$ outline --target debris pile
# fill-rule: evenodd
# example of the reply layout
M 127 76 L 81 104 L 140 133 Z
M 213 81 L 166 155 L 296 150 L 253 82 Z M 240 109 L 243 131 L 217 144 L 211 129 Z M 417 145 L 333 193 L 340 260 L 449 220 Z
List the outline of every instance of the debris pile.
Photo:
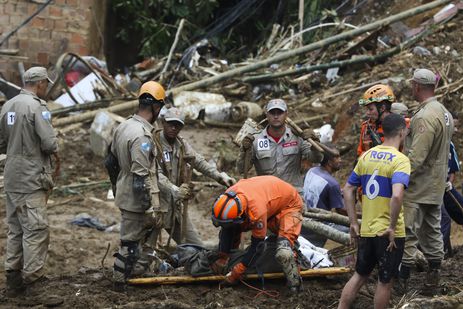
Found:
M 102 218 L 102 222 L 118 222 L 117 210 L 107 199 L 109 183 L 100 163 L 107 150 L 114 128 L 138 106 L 137 91 L 141 84 L 148 80 L 161 80 L 169 91 L 169 103 L 187 113 L 187 122 L 197 129 L 214 127 L 214 137 L 209 132 L 201 135 L 201 146 L 208 149 L 208 155 L 221 169 L 234 174 L 234 158 L 224 157 L 238 151 L 232 137 L 251 117 L 257 125 L 263 118 L 263 106 L 272 98 L 282 98 L 288 103 L 291 120 L 299 128 L 317 128 L 326 140 L 336 142 L 345 162 L 352 162 L 356 159 L 355 148 L 362 116 L 357 103 L 363 90 L 377 83 L 387 83 L 394 89 L 399 101 L 405 103 L 412 111 L 415 106 L 407 82 L 414 68 L 427 67 L 440 74 L 441 80 L 437 92 L 439 98 L 451 111 L 462 112 L 460 103 L 463 98 L 463 38 L 458 26 L 463 22 L 461 1 L 440 1 L 413 8 L 398 1 L 390 8 L 390 17 L 385 17 L 383 12 L 376 12 L 374 3 L 369 1 L 361 10 L 365 12 L 371 11 L 370 21 L 357 15 L 342 21 L 322 23 L 295 33 L 276 24 L 268 39 L 255 55 L 238 63 L 231 63 L 224 57 L 213 57 L 205 51 L 211 42 L 202 39 L 183 54 L 175 52 L 183 25 L 181 21 L 168 56 L 161 58 L 149 58 L 133 66 L 125 74 L 119 73 L 112 78 L 103 61 L 94 58 L 65 53 L 61 56 L 55 67 L 55 84 L 49 91 L 54 125 L 59 131 L 65 156 L 58 188 L 51 197 L 50 207 L 55 217 L 52 223 L 59 227 L 55 234 L 62 239 L 74 238 L 78 246 L 66 245 L 65 252 L 72 255 L 69 264 L 81 265 L 80 261 L 89 259 L 89 264 L 98 265 L 106 249 L 100 238 L 113 243 L 117 237 L 108 233 L 98 237 L 89 229 L 82 231 L 73 225 L 70 233 L 67 225 L 78 213 L 86 215 L 76 218 L 75 223 L 98 228 L 102 224 L 93 218 Z M 209 218 L 212 199 L 221 189 L 216 183 L 202 181 L 201 175 L 194 175 L 196 198 L 193 206 L 202 219 Z M 346 245 L 350 244 L 348 235 L 333 230 L 314 221 L 307 220 L 306 224 L 337 242 Z M 217 295 L 199 289 L 197 293 L 181 291 L 203 306 L 216 308 Z M 311 219 L 335 222 L 342 225 L 348 225 L 344 217 L 322 212 L 308 212 L 303 215 Z M 19 87 L 0 78 L 0 103 L 18 93 Z M 352 253 L 347 246 L 329 253 L 336 255 L 336 263 L 346 265 L 352 263 Z M 100 257 L 81 248 L 78 239 L 88 235 Z M 299 38 L 303 33 L 316 32 L 321 39 L 304 47 Z M 101 296 L 107 293 L 108 284 L 103 277 L 95 280 L 97 294 Z M 314 288 L 314 296 L 329 296 L 329 300 L 334 302 L 340 293 Z M 57 247 L 51 249 L 51 263 L 60 264 L 63 259 Z M 342 184 L 353 166 L 349 163 L 336 175 Z M 452 304 L 461 297 L 461 293 L 449 299 L 434 299 L 435 304 L 444 301 Z M 164 297 L 164 291 L 153 290 L 149 297 L 156 298 Z M 61 221 L 59 216 L 73 208 L 76 213 Z M 87 305 L 100 305 L 87 295 L 83 296 Z M 56 273 L 77 272 L 71 265 L 71 269 L 57 269 Z M 276 301 L 269 306 L 289 306 L 284 301 Z M 90 190 L 92 197 L 83 196 L 78 190 Z M 211 228 L 202 226 L 204 235 L 212 234 Z M 457 134 L 455 144 L 460 145 L 463 136 Z M 371 304 L 369 291 L 362 296 Z M 327 304 L 315 301 L 314 306 L 323 307 Z M 410 308 L 415 306 L 416 300 L 407 303 Z M 91 295 L 91 290 L 83 286 L 82 290 Z M 56 281 L 65 287 L 63 278 Z M 240 292 L 227 291 L 236 297 Z M 111 302 L 105 300 L 103 305 L 112 306 Z M 397 306 L 401 301 L 395 297 L 394 301 Z M 126 297 L 135 303 L 139 299 Z M 169 290 L 173 295 L 179 290 Z M 80 304 L 76 293 L 76 304 Z M 256 306 L 263 305 L 254 300 Z M 451 274 L 451 266 L 446 271 Z

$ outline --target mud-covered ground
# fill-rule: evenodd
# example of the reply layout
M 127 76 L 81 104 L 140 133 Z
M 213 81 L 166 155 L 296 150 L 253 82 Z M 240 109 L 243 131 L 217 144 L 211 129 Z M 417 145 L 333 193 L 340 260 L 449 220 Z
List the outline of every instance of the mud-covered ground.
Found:
M 275 308 L 335 308 L 343 287 L 350 275 L 344 275 L 335 277 L 305 279 L 304 291 L 296 297 L 287 297 L 284 281 L 266 281 L 265 288 L 275 298 L 243 285 L 232 288 L 219 289 L 219 284 L 131 287 L 123 294 L 112 291 L 112 284 L 107 278 L 111 276 L 112 255 L 118 246 L 118 231 L 104 232 L 72 225 L 68 223 L 79 214 L 86 213 L 106 224 L 120 221 L 119 211 L 107 197 L 108 186 L 93 186 L 86 188 L 55 190 L 48 203 L 51 237 L 47 270 L 50 280 L 41 284 L 39 290 L 43 296 L 54 294 L 63 298 L 62 308 Z M 441 53 L 428 56 L 418 56 L 409 50 L 404 51 L 395 57 L 375 66 L 361 65 L 340 70 L 340 77 L 333 86 L 326 82 L 316 83 L 316 74 L 302 82 L 295 82 L 292 77 L 276 81 L 282 91 L 265 94 L 258 103 L 262 105 L 272 97 L 283 97 L 288 103 L 290 116 L 297 120 L 301 118 L 326 113 L 330 116 L 308 122 L 314 127 L 322 125 L 324 121 L 336 127 L 335 142 L 346 147 L 343 157 L 344 168 L 335 175 L 343 185 L 356 157 L 355 150 L 361 114 L 356 103 L 365 90 L 346 92 L 353 87 L 390 77 L 396 78 L 388 83 L 393 87 L 398 99 L 410 106 L 414 105 L 410 89 L 405 80 L 411 76 L 413 68 L 428 67 L 440 72 L 443 79 L 440 86 L 444 86 L 438 93 L 442 102 L 452 111 L 462 112 L 460 87 L 452 83 L 460 80 L 463 72 L 463 38 L 459 29 L 463 19 L 461 14 L 418 44 L 431 51 L 437 46 Z M 93 156 L 89 144 L 88 124 L 61 135 L 62 172 L 57 186 L 108 179 L 101 163 L 102 159 Z M 218 167 L 233 174 L 230 162 L 239 150 L 230 142 L 237 130 L 211 128 L 197 125 L 187 127 L 181 134 L 208 159 L 227 158 L 219 160 Z M 201 187 L 190 207 L 192 217 L 203 239 L 211 245 L 217 242 L 218 231 L 209 220 L 211 203 L 224 188 L 216 187 Z M 462 290 L 461 278 L 463 274 L 463 248 L 452 258 L 443 262 L 442 274 L 443 292 L 451 294 Z M 18 307 L 39 308 L 44 307 L 27 299 L 6 299 L 5 294 L 5 274 L 2 260 L 0 264 L 0 308 L 14 308 Z M 371 279 L 368 285 L 362 289 L 353 308 L 372 308 L 375 280 Z M 6 231 L 4 199 L 0 197 L 0 256 L 5 257 Z M 454 224 L 452 234 L 453 245 L 461 245 L 463 241 L 463 228 Z M 412 278 L 412 288 L 419 289 L 424 281 L 424 273 L 415 273 Z M 457 151 L 461 152 L 462 135 L 460 130 L 453 138 Z M 403 297 L 393 294 L 392 308 L 412 296 Z M 384 13 L 384 7 L 379 2 L 371 1 L 379 16 Z M 413 27 L 432 15 L 414 17 Z M 395 1 L 396 7 L 392 7 L 391 12 L 399 12 L 403 1 Z M 299 108 L 303 102 L 313 102 L 318 97 L 322 105 L 307 104 Z M 328 100 L 323 98 L 336 93 L 346 93 Z M 456 179 L 457 188 L 461 190 L 461 178 Z M 290 88 L 296 91 L 296 96 L 289 94 Z M 201 181 L 206 179 L 196 176 L 194 180 Z M 257 282 L 248 282 L 255 286 L 261 287 Z M 367 10 L 364 16 L 368 16 L 372 13 Z M 109 244 L 108 254 L 103 261 Z M 408 1 L 407 7 L 414 5 Z
M 118 239 L 118 232 L 102 232 L 94 229 L 75 226 L 69 223 L 75 216 L 84 212 L 107 224 L 119 221 L 119 212 L 112 201 L 107 200 L 107 187 L 90 187 L 92 188 L 70 191 L 55 191 L 49 202 L 48 209 L 51 232 L 50 251 L 47 263 L 47 270 L 50 280 L 41 284 L 38 290 L 44 296 L 55 295 L 64 299 L 63 308 L 260 308 L 335 308 L 343 286 L 350 276 L 344 275 L 335 277 L 306 279 L 304 283 L 305 291 L 296 297 L 287 296 L 284 280 L 266 282 L 265 287 L 274 297 L 259 294 L 257 290 L 242 285 L 237 287 L 220 289 L 218 284 L 200 284 L 190 285 L 129 287 L 127 294 L 114 292 L 110 281 L 113 252 L 117 249 Z M 59 186 L 79 181 L 94 181 L 106 179 L 106 175 L 101 166 L 101 159 L 93 156 L 89 147 L 88 136 L 85 127 L 62 136 L 62 147 L 63 153 L 62 174 Z M 197 195 L 191 206 L 191 213 L 202 237 L 210 244 L 216 243 L 218 230 L 213 227 L 209 218 L 211 204 L 222 189 L 205 187 Z M 235 133 L 224 129 L 214 129 L 214 142 L 207 138 L 210 134 L 211 128 L 189 127 L 182 133 L 209 159 L 216 150 L 221 141 L 229 143 L 231 135 Z M 453 292 L 459 285 L 463 267 L 463 252 L 452 259 L 445 262 L 442 277 Z M 4 294 L 5 280 L 3 263 L 0 267 L 0 308 L 39 308 L 44 307 L 29 298 L 7 299 Z M 374 291 L 374 279 L 362 290 L 355 304 L 355 308 L 370 308 Z M 4 257 L 6 240 L 5 207 L 2 198 L 0 209 L 0 217 L 2 221 L 0 236 L 0 254 Z M 414 287 L 422 285 L 424 273 L 420 273 L 413 279 Z M 453 242 L 461 242 L 461 227 L 457 227 L 458 237 Z M 259 282 L 249 282 L 252 286 L 261 287 Z M 109 252 L 103 262 L 108 245 L 110 245 Z M 400 301 L 400 297 L 394 297 L 394 304 Z

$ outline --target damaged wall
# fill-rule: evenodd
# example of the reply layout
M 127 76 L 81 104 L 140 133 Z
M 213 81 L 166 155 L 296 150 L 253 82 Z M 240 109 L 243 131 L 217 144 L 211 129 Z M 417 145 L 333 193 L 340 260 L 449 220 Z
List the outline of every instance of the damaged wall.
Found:
M 21 85 L 18 64 L 22 60 L 26 69 L 34 65 L 40 65 L 48 68 L 52 67 L 60 55 L 65 52 L 71 52 L 83 55 L 101 56 L 103 49 L 104 22 L 106 14 L 106 0 L 55 0 L 23 27 L 0 46 L 0 49 L 20 49 L 17 56 L 28 57 L 23 60 L 18 58 L 0 55 L 0 73 L 5 79 Z M 19 25 L 41 7 L 45 1 L 17 0 L 2 0 L 0 4 L 0 39 Z

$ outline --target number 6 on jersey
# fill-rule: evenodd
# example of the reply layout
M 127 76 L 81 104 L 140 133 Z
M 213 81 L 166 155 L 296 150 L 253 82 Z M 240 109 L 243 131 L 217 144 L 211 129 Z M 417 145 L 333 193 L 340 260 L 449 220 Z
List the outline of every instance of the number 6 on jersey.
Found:
M 367 198 L 371 200 L 377 197 L 380 189 L 378 181 L 375 179 L 379 172 L 378 168 L 377 170 L 376 168 L 373 173 L 370 177 L 366 185 L 365 191 L 366 193 Z

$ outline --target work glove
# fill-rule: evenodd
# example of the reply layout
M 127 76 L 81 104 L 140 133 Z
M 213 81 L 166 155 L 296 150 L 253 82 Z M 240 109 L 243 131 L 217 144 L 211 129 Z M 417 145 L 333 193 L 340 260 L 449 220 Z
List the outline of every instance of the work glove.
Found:
M 181 200 L 187 200 L 191 198 L 192 196 L 192 191 L 187 183 L 183 183 L 180 187 L 174 186 L 173 191 L 174 198 L 176 201 Z
M 219 180 L 218 182 L 223 185 L 227 187 L 229 187 L 236 183 L 236 180 L 224 172 L 221 172 L 219 175 Z
M 226 274 L 224 281 L 220 284 L 225 285 L 234 285 L 238 283 L 242 278 L 247 268 L 244 264 L 240 262 L 234 266 L 230 272 Z
M 250 134 L 247 134 L 243 139 L 241 145 L 241 149 L 244 151 L 246 151 L 252 148 L 254 139 L 254 136 Z
M 320 142 L 320 138 L 319 134 L 318 134 L 311 129 L 304 129 L 301 136 L 304 140 L 308 140 L 309 138 L 313 140 L 313 141 Z
M 453 188 L 452 182 L 448 181 L 446 184 L 445 191 L 447 192 L 452 190 Z
M 223 252 L 219 252 L 219 257 L 215 262 L 210 265 L 211 270 L 216 274 L 219 275 L 223 274 L 227 269 L 228 264 L 229 260 L 229 254 Z

